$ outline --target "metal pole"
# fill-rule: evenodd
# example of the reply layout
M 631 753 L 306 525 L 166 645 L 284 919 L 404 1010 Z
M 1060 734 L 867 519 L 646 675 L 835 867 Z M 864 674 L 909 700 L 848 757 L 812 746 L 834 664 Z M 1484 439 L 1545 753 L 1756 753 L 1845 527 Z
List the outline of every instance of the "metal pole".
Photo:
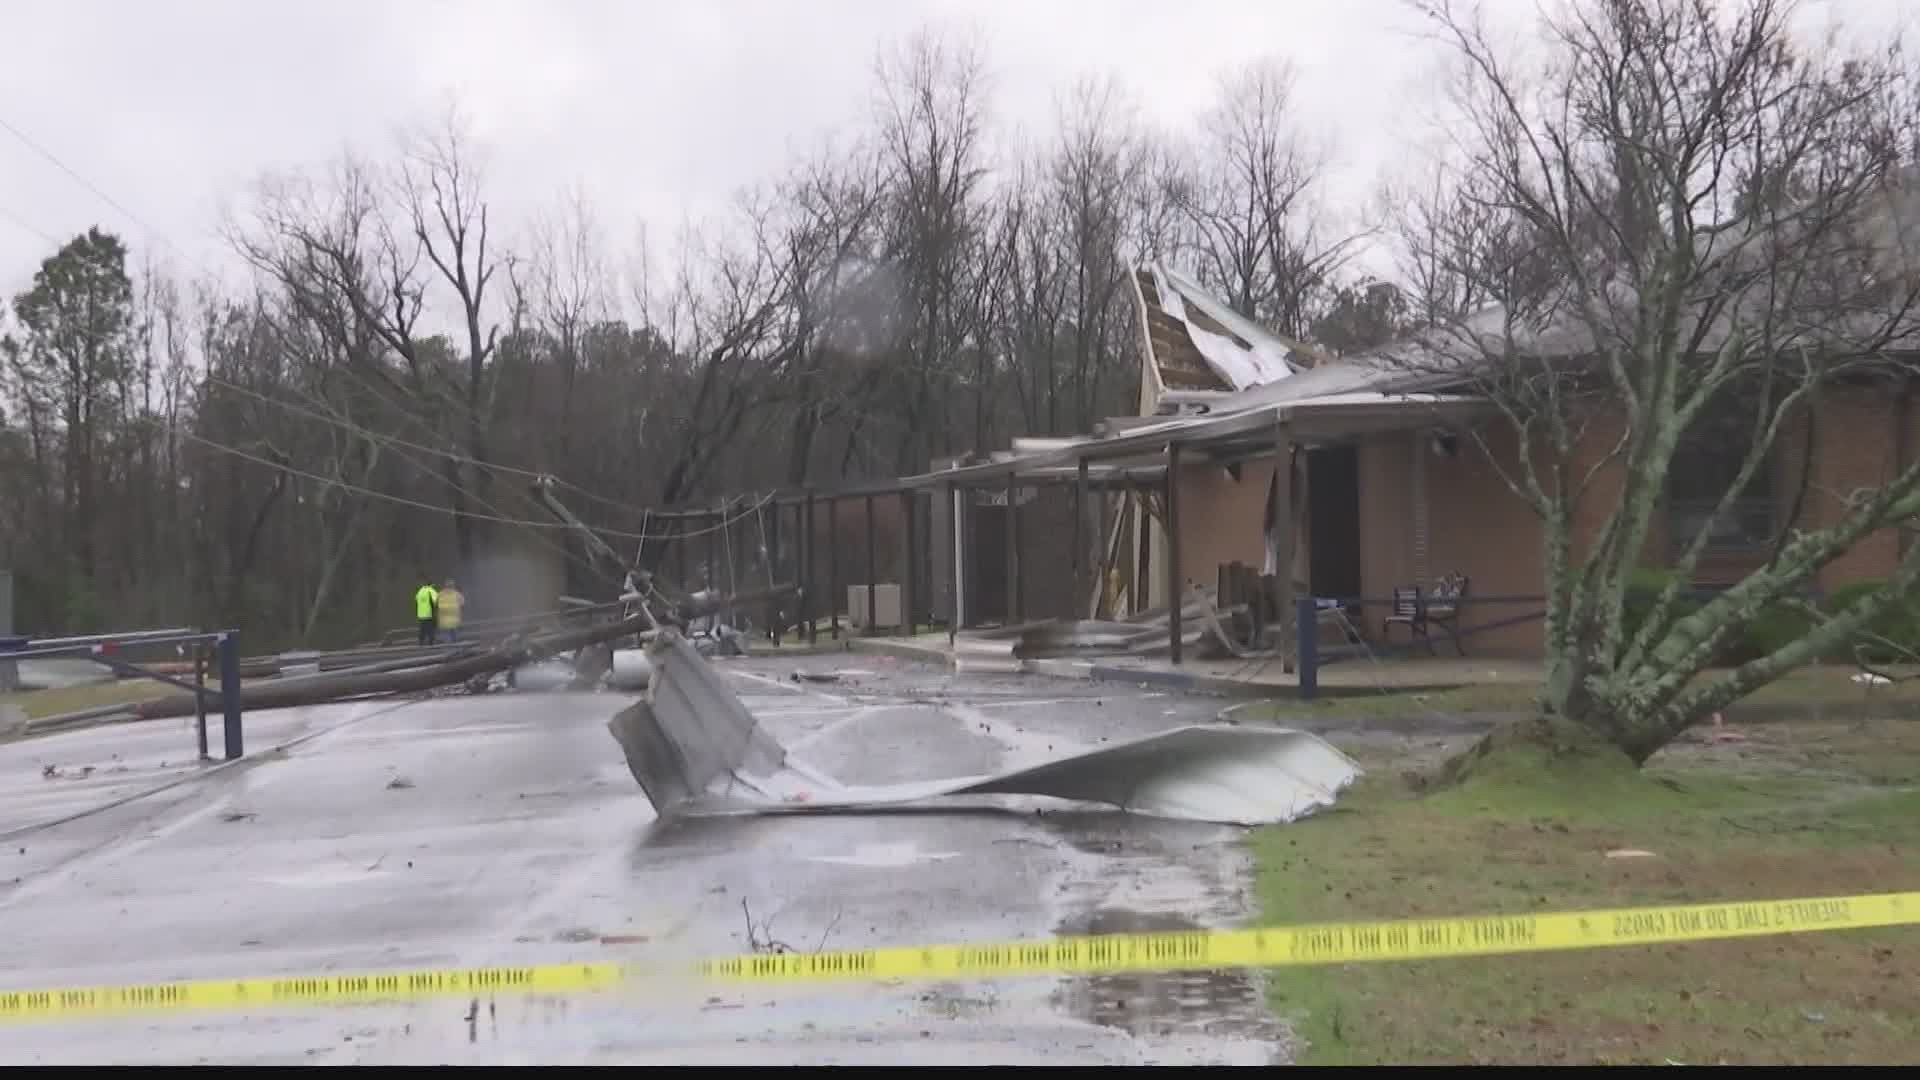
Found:
M 950 482 L 945 485 L 946 494 L 950 507 L 951 525 L 951 560 L 950 585 L 952 592 L 948 618 L 950 648 L 956 641 L 957 633 L 963 624 L 964 610 L 964 571 L 963 532 L 961 492 L 957 485 Z
M 689 593 L 693 591 L 687 576 L 687 552 L 689 527 L 685 518 L 679 520 L 675 533 L 674 544 L 676 551 L 676 569 L 677 583 L 682 590 Z
M 194 677 L 196 692 L 196 707 L 198 754 L 200 761 L 210 759 L 207 719 L 207 696 L 206 692 L 207 650 L 204 643 L 195 643 L 193 647 L 194 651 Z
M 803 520 L 804 549 L 806 553 L 805 567 L 802 572 L 802 602 L 808 644 L 816 644 L 818 635 L 817 614 L 815 603 L 815 581 L 814 577 L 816 558 L 815 499 L 812 491 L 808 491 L 801 512 Z
M 780 504 L 777 498 L 772 503 L 772 513 L 767 534 L 764 538 L 766 549 L 763 557 L 768 570 L 768 581 L 773 582 L 781 581 L 780 570 L 781 566 L 780 559 L 781 523 Z M 783 628 L 777 625 L 779 619 L 769 619 L 768 635 L 772 643 L 778 644 Z M 770 603 L 770 612 L 776 610 L 781 606 L 777 599 Z
M 243 753 L 242 716 L 240 694 L 241 686 L 238 638 L 237 632 L 227 631 L 218 637 L 218 657 L 224 725 L 224 753 L 227 761 L 238 759 Z
M 1296 603 L 1297 610 L 1296 618 L 1297 667 L 1300 700 L 1313 700 L 1317 695 L 1317 647 L 1318 625 L 1314 599 L 1311 595 L 1300 597 Z
M 912 637 L 916 627 L 915 604 L 919 592 L 915 578 L 917 567 L 914 518 L 915 502 L 914 493 L 909 490 L 901 492 L 901 515 L 904 529 L 905 563 L 901 575 L 901 606 L 903 630 L 906 636 Z
M 842 597 L 838 555 L 837 498 L 829 497 L 826 502 L 826 513 L 829 555 L 829 584 L 828 595 L 831 634 L 834 640 L 839 640 L 841 630 L 838 611 Z
M 871 636 L 875 634 L 877 577 L 875 499 L 871 493 L 864 497 L 866 534 L 867 591 L 865 634 Z
M 1076 608 L 1089 593 L 1089 552 L 1086 540 L 1087 526 L 1086 516 L 1089 500 L 1089 462 L 1082 457 L 1077 464 L 1075 491 L 1073 507 L 1073 528 L 1072 565 L 1075 602 Z
M 1275 616 L 1281 623 L 1283 665 L 1295 656 L 1286 635 L 1293 632 L 1287 626 L 1284 615 L 1295 603 L 1295 581 L 1294 570 L 1296 542 L 1294 511 L 1294 473 L 1290 429 L 1283 424 L 1275 428 L 1275 453 L 1273 494 L 1275 518 L 1275 525 L 1268 557 L 1276 577 Z
M 1017 508 L 1015 481 L 1013 474 L 1009 472 L 1005 486 L 1006 511 L 1003 522 L 1003 534 L 1005 553 L 1005 621 L 1009 624 L 1019 621 L 1020 593 L 1020 573 L 1017 528 Z
M 13 611 L 14 595 L 12 574 L 10 570 L 0 570 L 0 640 L 13 637 Z M 0 661 L 0 692 L 10 692 L 19 689 L 17 663 L 12 661 Z M 13 647 L 25 647 L 23 640 Z
M 1178 481 L 1180 449 L 1178 443 L 1169 443 L 1166 453 L 1167 465 L 1165 482 L 1166 516 L 1165 574 L 1170 596 L 1169 612 L 1170 658 L 1174 666 L 1183 663 L 1181 611 L 1185 593 L 1180 578 L 1181 561 L 1180 556 L 1179 487 Z
M 719 556 L 719 533 L 726 516 L 723 509 L 710 515 L 712 519 L 705 529 L 706 541 L 706 553 L 704 583 L 706 588 L 718 594 L 721 587 L 717 563 Z M 721 612 L 715 611 L 716 618 L 721 617 Z M 727 504 L 723 499 L 719 505 L 723 507 Z

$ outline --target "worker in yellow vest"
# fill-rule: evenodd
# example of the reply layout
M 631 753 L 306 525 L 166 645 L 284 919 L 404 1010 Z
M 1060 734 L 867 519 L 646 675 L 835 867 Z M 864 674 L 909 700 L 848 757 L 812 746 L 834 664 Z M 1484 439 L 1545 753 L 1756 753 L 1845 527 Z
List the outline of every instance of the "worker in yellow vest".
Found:
M 438 591 L 428 582 L 421 585 L 414 595 L 418 628 L 418 645 L 434 645 L 437 613 Z
M 449 642 L 456 641 L 462 621 L 464 597 L 450 577 L 436 593 L 436 607 L 437 623 L 440 639 Z

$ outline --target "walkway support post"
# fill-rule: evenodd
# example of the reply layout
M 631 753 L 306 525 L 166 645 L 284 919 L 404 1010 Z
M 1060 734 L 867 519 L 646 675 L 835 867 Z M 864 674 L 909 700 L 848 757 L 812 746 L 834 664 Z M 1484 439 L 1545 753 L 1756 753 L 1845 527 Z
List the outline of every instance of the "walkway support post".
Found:
M 1270 490 L 1272 498 L 1273 527 L 1268 539 L 1270 546 L 1268 557 L 1275 579 L 1274 613 L 1280 624 L 1282 665 L 1292 662 L 1296 656 L 1294 643 L 1287 640 L 1290 634 L 1298 636 L 1299 625 L 1296 619 L 1291 627 L 1284 614 L 1293 609 L 1295 600 L 1295 557 L 1294 472 L 1291 433 L 1287 425 L 1279 423 L 1274 430 L 1274 479 Z
M 243 756 L 243 744 L 240 663 L 238 635 L 236 631 L 226 631 L 219 636 L 217 648 L 224 727 L 224 757 L 230 761 Z
M 1182 608 L 1184 601 L 1184 590 L 1181 578 L 1179 495 L 1179 477 L 1181 448 L 1177 442 L 1170 442 L 1166 449 L 1166 465 L 1165 488 L 1166 511 L 1165 577 L 1168 585 L 1169 605 L 1170 660 L 1176 666 L 1183 663 L 1183 645 Z

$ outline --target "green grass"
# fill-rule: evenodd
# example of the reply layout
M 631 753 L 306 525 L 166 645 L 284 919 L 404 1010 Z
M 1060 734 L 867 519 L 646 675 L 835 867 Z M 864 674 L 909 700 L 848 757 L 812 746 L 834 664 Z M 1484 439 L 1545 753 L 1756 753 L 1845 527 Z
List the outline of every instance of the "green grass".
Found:
M 0 694 L 0 704 L 20 705 L 32 719 L 108 704 L 137 702 L 178 692 L 175 688 L 151 679 L 132 679 L 63 688 Z
M 1538 685 L 1526 683 L 1492 683 L 1429 691 L 1371 691 L 1322 696 L 1313 702 L 1275 701 L 1247 707 L 1248 719 L 1260 715 L 1297 717 L 1303 712 L 1330 718 L 1405 718 L 1433 712 L 1442 715 L 1523 713 L 1533 711 L 1539 690 Z M 1802 668 L 1754 692 L 1733 707 L 1825 707 L 1894 706 L 1920 711 L 1920 682 L 1869 689 L 1851 681 L 1858 669 L 1848 665 L 1828 665 Z M 1898 674 L 1912 675 L 1913 669 L 1902 669 Z
M 1371 746 L 1368 777 L 1322 817 L 1255 834 L 1258 897 L 1267 923 L 1471 914 L 1899 890 L 1920 888 L 1920 792 L 1904 786 L 1920 776 L 1920 721 L 1871 720 L 1779 723 L 1747 728 L 1741 742 L 1676 745 L 1638 772 L 1615 762 L 1590 769 L 1517 755 L 1436 794 L 1418 795 L 1395 774 L 1419 761 Z M 1455 1063 L 1877 1063 L 1920 1060 L 1920 929 L 1898 928 L 1475 959 L 1277 969 L 1268 984 L 1276 1010 L 1293 1021 L 1308 1064 Z M 1652 851 L 1653 858 L 1608 858 L 1621 848 Z

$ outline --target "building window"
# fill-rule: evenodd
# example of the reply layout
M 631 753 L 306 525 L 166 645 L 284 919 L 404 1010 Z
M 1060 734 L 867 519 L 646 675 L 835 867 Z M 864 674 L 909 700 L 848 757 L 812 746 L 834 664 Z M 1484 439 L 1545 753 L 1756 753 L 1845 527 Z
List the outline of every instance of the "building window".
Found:
M 1774 447 L 1729 507 L 1715 519 L 1715 510 L 1736 481 L 1742 465 L 1753 444 L 1757 400 L 1750 394 L 1724 393 L 1705 409 L 1682 438 L 1669 471 L 1667 490 L 1669 548 L 1672 557 L 1679 557 L 1703 530 L 1709 530 L 1704 554 L 1740 554 L 1764 552 L 1774 542 L 1779 528 L 1775 462 L 1771 460 Z

